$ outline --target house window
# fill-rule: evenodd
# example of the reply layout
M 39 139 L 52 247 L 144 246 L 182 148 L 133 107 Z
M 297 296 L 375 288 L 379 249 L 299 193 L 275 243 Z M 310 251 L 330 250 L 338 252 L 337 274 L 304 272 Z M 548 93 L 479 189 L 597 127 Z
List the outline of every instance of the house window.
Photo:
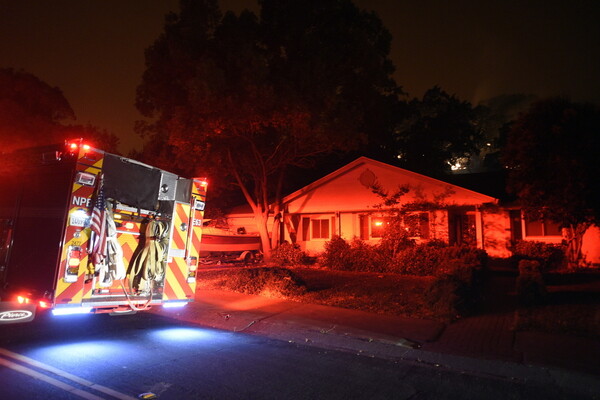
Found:
M 425 212 L 413 213 L 405 215 L 404 214 L 402 227 L 407 231 L 409 237 L 425 239 L 429 239 L 430 235 L 429 222 L 429 213 Z M 371 233 L 370 238 L 382 238 L 384 232 L 390 224 L 390 219 L 385 217 L 371 217 L 370 222 Z
M 371 235 L 369 235 L 373 238 L 378 238 L 383 237 L 383 234 L 385 230 L 389 225 L 389 221 L 387 218 L 381 217 L 371 217 Z
M 414 237 L 424 239 L 429 239 L 429 215 L 426 211 L 421 213 L 415 213 L 404 216 L 404 225 L 409 237 Z
M 558 224 L 551 221 L 539 220 L 534 221 L 529 219 L 525 218 L 525 230 L 526 236 L 561 236 L 561 231 Z
M 312 229 L 312 239 L 329 239 L 330 235 L 330 219 L 311 219 Z

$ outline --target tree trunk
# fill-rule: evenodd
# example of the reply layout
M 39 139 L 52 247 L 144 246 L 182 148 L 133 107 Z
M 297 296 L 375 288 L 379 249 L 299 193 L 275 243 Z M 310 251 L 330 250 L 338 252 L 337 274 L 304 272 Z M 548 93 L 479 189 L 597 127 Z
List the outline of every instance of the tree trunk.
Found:
M 280 244 L 280 236 L 281 222 L 281 218 L 279 218 L 278 214 L 275 214 L 273 224 L 271 236 L 271 248 L 274 249 Z
M 569 270 L 573 270 L 583 266 L 583 257 L 581 249 L 582 249 L 583 237 L 590 224 L 586 223 L 582 223 L 574 225 L 572 224 L 564 228 L 565 237 L 567 241 L 566 258 L 567 256 L 567 265 Z
M 255 217 L 257 226 L 261 240 L 264 261 L 269 261 L 271 257 L 271 252 L 272 248 L 267 225 L 268 219 L 268 209 L 265 213 L 259 210 L 255 210 Z
M 266 261 L 270 260 L 272 249 L 267 225 L 269 213 L 269 205 L 267 199 L 267 178 L 266 174 L 262 176 L 262 180 L 258 180 L 257 187 L 254 193 L 257 197 L 253 197 L 241 178 L 241 176 L 234 163 L 232 154 L 229 151 L 228 158 L 231 169 L 240 188 L 245 198 L 253 211 L 262 246 L 263 258 Z
M 280 243 L 280 231 L 282 222 L 282 213 L 281 198 L 283 185 L 284 175 L 285 168 L 280 168 L 277 178 L 277 184 L 275 193 L 275 197 L 273 205 L 273 223 L 271 241 L 271 249 L 275 249 Z

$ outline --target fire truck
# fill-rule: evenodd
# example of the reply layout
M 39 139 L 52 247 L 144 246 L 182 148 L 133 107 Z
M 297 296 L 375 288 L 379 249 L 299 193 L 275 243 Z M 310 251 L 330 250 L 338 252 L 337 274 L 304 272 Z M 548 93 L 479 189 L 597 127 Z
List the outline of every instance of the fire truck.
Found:
M 99 150 L 79 139 L 62 144 L 28 149 L 0 155 L 0 324 L 30 321 L 44 309 L 55 315 L 79 313 L 109 313 L 113 315 L 133 313 L 159 305 L 166 307 L 182 306 L 194 300 L 198 254 L 206 196 L 207 182 L 201 178 L 188 179 L 138 161 Z

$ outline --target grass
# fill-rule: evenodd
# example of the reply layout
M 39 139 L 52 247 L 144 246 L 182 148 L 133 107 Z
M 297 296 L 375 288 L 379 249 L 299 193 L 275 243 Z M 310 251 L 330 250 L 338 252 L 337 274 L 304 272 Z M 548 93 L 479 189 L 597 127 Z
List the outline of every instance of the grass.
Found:
M 536 331 L 556 333 L 571 334 L 590 337 L 600 337 L 600 307 L 596 304 L 548 304 L 548 305 L 528 307 L 518 309 L 515 315 L 515 329 L 521 331 Z
M 600 274 L 596 271 L 592 273 L 555 273 L 545 275 L 545 280 L 548 293 L 546 300 L 543 304 L 527 307 L 519 307 L 515 314 L 515 330 L 531 330 L 556 333 L 573 334 L 592 337 L 600 337 Z
M 423 294 L 432 278 L 428 277 L 414 277 L 392 274 L 333 271 L 327 269 L 298 267 L 288 268 L 225 267 L 198 271 L 198 284 L 201 289 L 214 289 L 229 290 L 249 294 L 267 295 L 271 297 L 278 297 L 300 302 L 340 307 L 383 314 L 425 318 L 433 316 L 424 303 Z
M 336 271 L 315 267 L 292 267 L 288 268 L 225 266 L 217 268 L 198 270 L 198 284 L 200 289 L 217 289 L 287 299 L 300 302 L 355 309 L 375 313 L 410 317 L 448 320 L 427 304 L 426 294 L 434 278 L 379 273 Z M 548 296 L 544 304 L 529 307 L 501 304 L 503 312 L 514 312 L 515 318 L 514 329 L 522 331 L 538 331 L 581 335 L 591 337 L 600 337 L 600 273 L 577 277 L 573 275 L 553 275 L 547 277 Z M 506 293 L 514 290 L 513 278 L 505 279 L 506 287 L 495 288 L 495 291 Z M 483 308 L 480 312 L 497 312 Z

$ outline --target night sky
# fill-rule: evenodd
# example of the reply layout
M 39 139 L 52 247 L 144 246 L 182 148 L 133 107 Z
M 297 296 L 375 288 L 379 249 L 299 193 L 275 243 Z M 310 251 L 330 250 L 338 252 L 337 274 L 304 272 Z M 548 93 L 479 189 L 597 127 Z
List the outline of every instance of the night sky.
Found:
M 576 101 L 600 102 L 600 0 L 556 0 L 441 1 L 437 0 L 406 1 L 382 0 L 354 0 L 359 7 L 376 12 L 393 36 L 391 56 L 396 67 L 395 79 L 411 97 L 420 97 L 425 90 L 437 84 L 450 93 L 474 103 L 500 94 L 521 93 L 542 96 L 565 95 Z M 80 124 L 89 123 L 111 131 L 121 138 L 122 150 L 127 151 L 142 142 L 133 135 L 133 121 L 141 118 L 134 106 L 135 91 L 144 70 L 144 51 L 162 31 L 165 13 L 178 9 L 178 0 L 0 0 L 0 67 L 10 67 L 32 73 L 50 85 L 60 87 L 74 109 Z M 255 0 L 221 0 L 222 10 L 258 9 Z

